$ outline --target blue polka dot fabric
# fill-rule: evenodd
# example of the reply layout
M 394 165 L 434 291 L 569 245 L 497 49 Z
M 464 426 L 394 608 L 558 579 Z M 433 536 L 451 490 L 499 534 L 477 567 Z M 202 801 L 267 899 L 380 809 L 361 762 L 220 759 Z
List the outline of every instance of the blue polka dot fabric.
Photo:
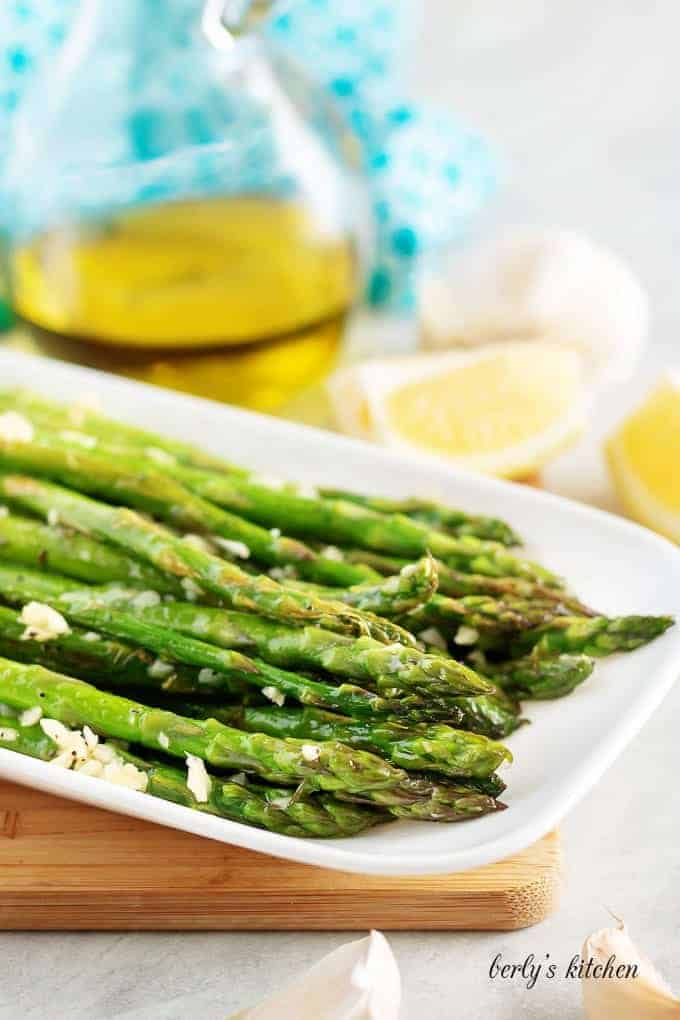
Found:
M 485 142 L 451 114 L 411 103 L 403 80 L 417 29 L 415 0 L 292 0 L 275 4 L 263 30 L 271 44 L 291 55 L 333 102 L 360 141 L 362 159 L 374 217 L 377 242 L 367 298 L 373 305 L 407 311 L 413 306 L 415 279 L 423 257 L 460 242 L 495 189 L 495 162 Z M 228 123 L 230 131 L 259 140 L 227 168 L 233 186 L 276 188 L 284 193 L 288 182 L 276 171 L 272 145 L 262 115 L 246 98 L 219 92 L 213 79 L 202 80 L 201 62 L 196 60 L 188 25 L 201 14 L 202 0 L 137 0 L 137 8 L 147 30 L 154 17 L 162 20 L 162 33 L 131 32 L 136 48 L 146 39 L 149 53 L 137 52 L 138 61 L 116 61 L 105 53 L 92 54 L 91 81 L 86 81 L 71 118 L 73 139 L 67 131 L 59 143 L 65 153 L 76 152 L 79 123 L 95 110 L 100 123 L 111 117 L 111 132 L 97 132 L 100 159 L 113 165 L 128 160 L 149 161 L 181 143 L 209 147 L 215 140 L 215 125 Z M 50 63 L 71 30 L 79 10 L 88 7 L 77 0 L 5 0 L 0 6 L 0 182 L 7 159 L 18 112 L 32 101 L 38 118 L 42 113 L 37 83 L 49 90 Z M 198 193 L 218 189 L 227 169 L 219 160 L 198 155 L 172 174 L 135 177 L 133 200 L 153 201 L 193 187 Z M 158 74 L 153 99 L 125 111 L 124 143 L 119 129 L 123 112 L 115 107 L 135 92 L 137 74 L 141 81 L 151 56 L 162 64 L 158 39 L 174 49 L 172 74 Z M 65 174 L 36 201 L 35 216 L 48 217 L 53 208 L 77 201 L 94 206 L 108 197 L 92 188 L 85 199 Z M 8 227 L 8 209 L 0 207 L 1 226 Z M 116 4 L 102 0 L 115 14 Z M 191 97 L 183 107 L 177 97 Z

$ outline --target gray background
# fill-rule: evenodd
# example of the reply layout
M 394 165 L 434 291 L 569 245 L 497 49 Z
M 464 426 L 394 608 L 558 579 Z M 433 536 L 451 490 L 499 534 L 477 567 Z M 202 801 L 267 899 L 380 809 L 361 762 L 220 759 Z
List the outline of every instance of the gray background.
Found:
M 680 6 L 672 0 L 424 0 L 426 22 L 419 48 L 417 82 L 420 93 L 450 104 L 494 138 L 508 162 L 508 186 L 497 214 L 511 222 L 557 223 L 584 230 L 629 258 L 650 292 L 654 314 L 653 343 L 636 380 L 600 409 L 594 432 L 600 435 L 676 354 L 680 306 L 675 254 L 680 228 L 677 113 L 680 85 L 677 41 L 680 34 Z M 573 981 L 541 982 L 530 993 L 518 982 L 489 981 L 487 971 L 496 952 L 516 961 L 531 952 L 566 965 L 587 932 L 608 923 L 607 907 L 622 915 L 667 976 L 680 985 L 676 946 L 680 913 L 677 799 L 666 792 L 679 767 L 676 726 L 680 697 L 678 690 L 564 825 L 566 885 L 561 911 L 541 926 L 515 934 L 398 934 L 389 936 L 403 972 L 406 1019 L 426 1014 L 429 1020 L 528 1017 L 568 1020 L 581 1016 L 579 986 Z M 349 937 L 329 934 L 12 935 L 0 937 L 0 1017 L 27 1020 L 73 1018 L 180 1018 L 189 1015 L 215 1020 L 251 1003 Z M 597 456 L 582 447 L 550 471 L 550 483 L 557 489 L 607 505 L 612 501 Z

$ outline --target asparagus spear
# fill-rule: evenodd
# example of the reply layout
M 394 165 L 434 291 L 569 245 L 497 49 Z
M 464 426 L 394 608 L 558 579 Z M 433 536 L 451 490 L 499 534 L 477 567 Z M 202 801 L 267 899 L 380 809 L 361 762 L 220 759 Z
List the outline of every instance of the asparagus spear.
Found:
M 510 693 L 498 689 L 494 694 L 474 697 L 460 697 L 455 700 L 454 708 L 458 712 L 458 716 L 451 715 L 451 725 L 494 739 L 506 738 L 527 721 L 521 717 L 519 706 Z
M 543 603 L 514 599 L 500 600 L 484 595 L 471 595 L 456 599 L 437 594 L 428 603 L 399 618 L 399 622 L 416 636 L 431 626 L 449 633 L 453 630 L 454 641 L 461 628 L 499 636 L 528 630 L 553 620 L 558 610 L 555 603 Z
M 555 603 L 558 612 L 570 612 L 575 615 L 590 616 L 598 615 L 574 595 L 562 589 L 554 588 L 522 578 L 514 577 L 494 577 L 457 571 L 437 559 L 438 590 L 440 594 L 456 598 L 471 595 L 486 595 L 502 598 L 509 597 Z M 345 560 L 353 564 L 364 564 L 384 576 L 398 573 L 409 561 L 402 558 L 355 548 L 339 550 Z
M 477 694 L 490 692 L 493 687 L 456 660 L 428 654 L 400 645 L 386 646 L 369 638 L 353 639 L 315 627 L 295 628 L 249 614 L 173 602 L 154 605 L 144 610 L 147 622 L 204 640 L 221 647 L 253 649 L 261 659 L 283 668 L 318 670 L 368 683 L 389 696 L 393 691 L 414 692 L 426 697 L 448 699 L 460 693 Z M 135 594 L 118 591 L 103 596 L 116 605 L 125 605 Z
M 416 569 L 427 560 L 404 566 L 399 573 L 383 580 L 382 584 L 363 584 L 340 590 L 325 588 L 318 585 L 287 579 L 285 587 L 314 593 L 321 597 L 335 597 L 346 604 L 389 618 L 396 618 L 402 626 L 415 635 L 432 626 L 458 629 L 461 625 L 495 633 L 530 629 L 551 620 L 560 610 L 559 604 L 554 602 L 533 602 L 522 599 L 509 598 L 501 600 L 485 595 L 469 595 L 456 599 L 435 593 L 428 597 L 424 588 L 418 583 Z M 435 563 L 430 557 L 429 564 Z
M 28 416 L 36 424 L 50 430 L 85 430 L 89 434 L 110 442 L 123 442 L 142 451 L 163 451 L 168 457 L 190 464 L 215 470 L 234 470 L 233 466 L 193 445 L 117 421 L 110 420 L 81 404 L 66 406 L 48 400 L 22 388 L 0 391 L 0 409 L 5 410 L 16 410 Z
M 0 473 L 0 495 L 47 519 L 55 514 L 68 526 L 103 539 L 136 555 L 182 583 L 198 585 L 217 596 L 228 605 L 294 623 L 316 622 L 329 630 L 370 635 L 385 642 L 399 641 L 412 642 L 412 637 L 394 624 L 338 603 L 322 600 L 308 594 L 287 590 L 269 578 L 251 576 L 230 563 L 203 551 L 189 542 L 169 534 L 166 529 L 123 507 L 113 507 L 46 481 L 26 476 Z
M 502 808 L 493 798 L 466 787 L 438 783 L 426 778 L 410 776 L 371 753 L 350 748 L 335 741 L 308 743 L 294 738 L 278 739 L 267 735 L 236 730 L 213 719 L 191 719 L 97 690 L 84 682 L 33 666 L 25 666 L 0 658 L 0 699 L 17 710 L 40 705 L 46 714 L 68 725 L 88 725 L 104 736 L 130 741 L 179 757 L 192 753 L 219 768 L 240 768 L 273 782 L 284 783 L 299 780 L 306 794 L 316 790 L 331 792 L 340 799 L 383 807 L 396 816 L 437 821 L 460 821 Z
M 545 700 L 561 697 L 569 694 L 590 676 L 594 668 L 594 660 L 585 655 L 562 654 L 550 659 L 530 654 L 521 658 L 494 665 L 485 664 L 483 672 L 504 690 L 522 699 Z
M 73 626 L 68 633 L 60 634 L 48 642 L 24 637 L 27 629 L 18 612 L 5 606 L 0 606 L 0 655 L 16 661 L 34 663 L 109 687 L 146 688 L 172 694 L 202 695 L 207 688 L 199 668 L 160 659 L 146 649 L 109 638 L 102 633 Z M 225 696 L 247 702 L 259 697 L 255 689 L 241 680 L 223 674 L 215 675 L 210 674 L 210 689 L 217 688 Z
M 262 734 L 250 734 L 228 727 L 213 720 L 192 720 L 166 710 L 151 708 L 120 696 L 100 691 L 83 681 L 52 672 L 39 666 L 28 666 L 0 658 L 0 700 L 19 710 L 40 706 L 44 714 L 70 726 L 86 724 L 103 736 L 128 741 L 178 757 L 194 754 L 217 768 L 233 768 L 255 773 L 275 783 L 305 782 L 306 789 L 358 793 L 399 787 L 406 774 L 369 753 L 351 749 L 335 741 L 316 744 L 312 754 L 304 742 L 292 738 L 281 740 Z
M 520 636 L 511 644 L 512 655 L 520 655 L 530 650 L 534 656 L 550 656 L 561 653 L 580 654 L 597 657 L 606 656 L 615 652 L 634 650 L 661 635 L 675 622 L 670 616 L 634 616 L 610 618 L 602 616 L 586 619 L 575 617 L 557 617 L 548 624 Z
M 164 594 L 183 595 L 182 587 L 177 580 L 111 546 L 58 525 L 49 526 L 32 519 L 10 514 L 0 515 L 0 556 L 5 560 L 29 567 L 55 571 L 66 576 L 96 584 L 114 582 L 132 584 Z
M 332 595 L 349 605 L 387 617 L 397 617 L 404 626 L 414 634 L 432 625 L 467 626 L 482 630 L 509 631 L 533 628 L 551 620 L 565 609 L 556 600 L 534 600 L 507 595 L 501 600 L 482 594 L 467 595 L 457 598 L 441 595 L 434 590 L 438 580 L 438 567 L 431 556 L 419 561 L 402 566 L 398 573 L 377 584 L 361 584 L 339 591 L 304 582 L 287 580 L 286 586 L 328 597 Z
M 406 565 L 395 575 L 386 579 L 380 579 L 379 584 L 361 584 L 338 590 L 300 581 L 286 580 L 285 586 L 304 591 L 309 591 L 326 598 L 331 597 L 362 610 L 390 618 L 399 617 L 429 602 L 435 594 L 437 586 L 437 570 L 433 558 L 428 556 Z
M 152 650 L 165 659 L 197 667 L 201 670 L 201 681 L 206 689 L 231 689 L 233 680 L 253 685 L 272 697 L 290 696 L 302 703 L 332 708 L 361 717 L 393 713 L 410 713 L 412 703 L 408 698 L 396 699 L 393 687 L 387 687 L 387 698 L 349 683 L 338 685 L 300 675 L 190 637 L 143 619 L 146 603 L 127 602 L 129 612 L 115 609 L 116 592 L 102 592 L 100 598 L 94 598 L 86 591 L 57 590 L 69 587 L 69 583 L 51 576 L 24 572 L 20 574 L 10 568 L 0 566 L 0 592 L 7 601 L 22 603 L 31 600 L 48 602 L 69 620 Z M 114 603 L 114 609 L 107 603 L 107 595 Z M 420 707 L 420 701 L 415 699 L 416 706 Z M 143 599 L 149 594 L 141 593 Z
M 124 500 L 132 507 L 153 514 L 171 525 L 214 535 L 243 550 L 236 555 L 252 556 L 270 567 L 295 566 L 301 577 L 332 586 L 346 586 L 376 579 L 377 574 L 367 566 L 348 564 L 339 559 L 325 557 L 298 540 L 282 535 L 279 529 L 269 530 L 214 505 L 192 492 L 140 450 L 104 444 L 83 448 L 82 441 L 91 437 L 65 431 L 54 436 L 40 431 L 31 442 L 13 442 L 0 440 L 0 463 L 13 470 L 27 470 L 65 484 L 74 489 L 118 503 Z
M 462 570 L 493 576 L 521 576 L 555 586 L 559 583 L 554 574 L 542 567 L 511 555 L 502 545 L 468 536 L 454 537 L 400 514 L 385 515 L 351 502 L 302 495 L 288 487 L 273 487 L 252 478 L 234 474 L 219 475 L 183 466 L 174 466 L 167 469 L 185 485 L 204 498 L 227 509 L 235 509 L 240 515 L 267 527 L 278 526 L 292 535 L 317 538 L 323 541 L 363 547 L 413 559 L 430 552 L 450 565 Z
M 10 565 L 0 565 L 0 595 L 8 601 L 22 603 L 33 600 L 48 602 L 73 621 L 140 643 L 161 653 L 191 656 L 183 660 L 202 667 L 219 668 L 215 656 L 225 648 L 255 648 L 262 657 L 289 666 L 294 662 L 299 666 L 324 669 L 332 673 L 373 680 L 378 688 L 390 692 L 397 688 L 436 697 L 490 692 L 493 688 L 469 668 L 450 658 L 438 658 L 401 645 L 385 646 L 369 638 L 352 639 L 316 628 L 292 628 L 254 616 L 186 603 L 162 602 L 156 594 L 117 587 L 75 586 L 70 579 L 25 569 L 18 571 Z M 273 683 L 274 668 L 258 661 L 256 670 L 243 655 L 232 660 L 248 674 L 246 681 L 260 683 L 250 679 L 251 674 L 261 672 Z M 178 640 L 188 634 L 183 643 Z
M 238 469 L 222 474 L 188 466 L 169 457 L 161 459 L 164 473 L 203 499 L 266 527 L 281 527 L 292 535 L 311 536 L 327 541 L 353 544 L 415 558 L 430 552 L 452 565 L 492 576 L 518 576 L 542 580 L 551 587 L 559 581 L 549 570 L 510 555 L 500 543 L 484 541 L 469 535 L 454 537 L 400 514 L 386 515 L 345 500 L 330 500 L 302 495 L 290 486 L 272 487 Z M 56 472 L 55 458 L 62 446 L 52 446 L 44 436 L 42 443 L 5 443 L 7 465 L 20 470 Z M 83 470 L 77 469 L 77 482 L 60 461 L 57 468 L 71 484 L 82 484 L 86 461 L 84 454 L 80 458 Z M 125 460 L 124 449 L 116 443 L 102 447 L 107 457 Z M 102 473 L 106 458 L 91 454 L 95 478 Z M 83 451 L 71 445 L 68 452 L 73 459 Z
M 146 650 L 106 638 L 104 634 L 73 627 L 71 633 L 60 635 L 48 642 L 21 639 L 25 629 L 16 611 L 0 606 L 0 655 L 19 661 L 37 664 L 87 680 L 97 679 L 98 685 L 117 688 L 121 686 L 187 696 L 225 695 L 247 704 L 255 700 L 261 690 L 213 669 L 201 669 L 154 657 Z M 270 657 L 289 667 L 295 661 L 313 669 L 318 655 L 354 673 L 365 672 L 365 687 L 373 687 L 370 671 L 375 670 L 377 684 L 381 679 L 379 651 L 390 658 L 394 654 L 380 645 L 366 654 L 351 648 L 352 641 L 308 627 L 301 631 L 291 628 L 288 636 L 280 625 L 246 614 L 224 613 L 214 615 L 214 625 L 206 632 L 200 617 L 207 612 L 191 605 L 170 604 L 146 607 L 143 613 L 162 625 L 176 623 L 179 631 L 202 633 L 216 643 L 270 651 Z M 510 734 L 517 726 L 518 707 L 502 693 L 478 697 L 456 697 L 441 701 L 410 696 L 398 699 L 378 698 L 369 701 L 370 710 L 347 697 L 347 692 L 361 690 L 348 686 L 334 687 L 309 677 L 297 677 L 301 700 L 334 707 L 343 712 L 387 722 L 402 719 L 409 723 L 444 720 L 449 724 L 495 737 Z M 32 589 L 36 597 L 57 602 L 55 577 L 46 578 L 46 587 Z M 27 589 L 4 587 L 5 598 L 22 601 Z M 328 639 L 345 643 L 325 648 L 324 641 Z M 357 659 L 342 652 L 358 652 Z M 360 639 L 355 645 L 367 643 L 369 639 Z M 299 652 L 301 637 L 305 654 Z
M 290 836 L 331 838 L 353 835 L 389 817 L 369 808 L 342 802 L 327 794 L 317 794 L 314 798 L 292 797 L 290 789 L 260 786 L 231 781 L 222 777 L 211 776 L 206 801 L 198 801 L 187 785 L 187 775 L 175 767 L 155 761 L 151 762 L 116 745 L 115 754 L 147 775 L 147 794 L 196 810 Z M 58 752 L 55 742 L 44 732 L 39 724 L 24 726 L 16 713 L 3 712 L 0 734 L 0 747 L 47 761 L 56 757 Z
M 84 407 L 68 408 L 21 389 L 0 392 L 0 408 L 19 410 L 28 415 L 38 426 L 51 430 L 82 430 L 107 444 L 132 447 L 147 456 L 151 453 L 160 462 L 176 461 L 204 469 L 248 476 L 249 472 L 189 444 L 112 420 Z M 434 524 L 460 529 L 469 528 L 474 530 L 459 532 L 497 540 L 507 545 L 517 543 L 517 539 L 507 524 L 492 518 L 476 517 L 422 500 L 396 501 L 392 510 L 390 501 L 384 500 L 384 510 L 390 512 L 419 514 Z M 363 497 L 347 493 L 337 493 L 346 500 L 362 501 Z M 335 494 L 329 490 L 328 495 L 332 498 Z
M 399 499 L 366 496 L 358 493 L 328 488 L 321 488 L 320 493 L 325 499 L 350 501 L 385 514 L 402 514 L 458 536 L 469 535 L 479 538 L 498 542 L 506 546 L 521 545 L 520 539 L 506 522 L 493 517 L 474 515 L 435 502 L 417 498 Z
M 408 775 L 397 788 L 367 791 L 360 794 L 338 792 L 337 797 L 356 803 L 370 804 L 385 808 L 396 817 L 413 820 L 440 822 L 458 822 L 485 815 L 505 808 L 504 804 L 485 794 L 479 792 L 467 785 L 450 782 L 433 782 L 425 777 Z
M 495 799 L 499 798 L 507 787 L 507 784 L 496 774 L 485 778 L 457 780 L 457 782 L 466 787 L 487 795 Z
M 293 674 L 244 674 L 245 680 L 263 689 L 265 683 L 304 703 L 335 709 L 351 716 L 368 717 L 390 714 L 414 721 L 439 720 L 492 737 L 506 736 L 519 726 L 517 705 L 499 691 L 491 695 L 420 698 L 416 695 L 397 698 L 397 682 L 423 683 L 422 667 L 436 674 L 447 666 L 456 672 L 464 668 L 453 660 L 427 657 L 411 649 L 386 648 L 363 638 L 353 642 L 314 628 L 290 629 L 288 635 L 283 627 L 247 614 L 238 614 L 185 604 L 168 603 L 144 607 L 145 623 L 124 614 L 116 615 L 114 624 L 109 606 L 107 628 L 102 627 L 102 616 L 89 615 L 101 607 L 77 610 L 73 600 L 89 602 L 93 596 L 85 590 L 73 593 L 67 580 L 0 567 L 0 594 L 9 601 L 22 602 L 31 599 L 46 601 L 64 611 L 64 615 L 104 630 L 116 626 L 119 635 L 148 644 L 166 658 L 177 657 L 176 639 L 183 633 L 194 634 L 221 646 L 253 647 L 284 665 L 299 664 L 352 675 L 363 672 L 364 690 L 345 684 L 336 687 L 318 680 Z M 242 678 L 237 674 L 225 678 L 214 655 L 220 651 L 199 641 L 200 665 L 209 670 L 199 688 L 202 693 L 225 688 L 230 689 Z M 104 589 L 99 597 L 122 604 L 140 594 Z M 188 692 L 183 677 L 166 689 Z M 370 695 L 370 687 L 383 688 L 384 696 Z M 58 655 L 60 637 L 52 645 L 51 655 Z M 160 641 L 153 624 L 162 628 Z M 259 660 L 245 660 L 260 666 Z M 179 652 L 186 657 L 186 647 Z M 170 632 L 173 643 L 167 643 Z
M 503 745 L 482 736 L 440 725 L 421 725 L 409 726 L 393 721 L 362 722 L 312 708 L 296 708 L 248 707 L 240 705 L 220 707 L 189 702 L 183 705 L 182 711 L 199 718 L 213 717 L 229 725 L 252 732 L 263 732 L 272 736 L 306 738 L 321 740 L 335 739 L 350 746 L 377 753 L 396 765 L 409 771 L 433 771 L 456 777 L 487 778 L 503 763 L 511 760 L 510 752 Z
M 331 838 L 351 836 L 379 823 L 390 821 L 390 814 L 370 804 L 364 806 L 341 800 L 331 794 L 317 793 L 310 797 L 303 796 L 301 791 L 297 791 L 291 796 L 290 788 L 279 788 L 251 782 L 246 785 L 247 795 L 245 799 L 237 787 L 243 790 L 243 784 L 230 782 L 228 791 L 223 788 L 220 792 L 220 805 L 223 810 L 239 811 L 243 802 L 256 804 L 255 811 L 260 811 L 259 803 L 265 803 L 263 818 L 269 831 L 279 831 L 277 816 L 281 811 L 294 824 L 304 829 L 304 835 Z M 484 791 L 491 797 L 497 797 L 496 784 L 490 783 Z
M 161 472 L 154 463 L 135 451 L 131 454 L 108 449 L 103 454 L 76 441 L 38 433 L 31 442 L 0 440 L 0 464 L 13 470 L 23 470 L 45 476 L 72 488 L 116 503 L 125 502 L 136 509 L 153 514 L 172 525 L 216 535 L 241 547 L 245 558 L 251 555 L 269 566 L 297 564 L 302 575 L 341 585 L 365 580 L 365 570 L 333 560 L 326 560 L 299 541 L 268 530 L 211 504 L 197 496 L 173 478 Z
M 337 804 L 337 799 L 357 804 L 375 805 L 398 817 L 406 819 L 442 822 L 457 822 L 498 810 L 505 806 L 496 800 L 505 788 L 505 783 L 496 775 L 451 779 L 438 775 L 410 772 L 397 788 L 386 790 L 373 790 L 358 794 L 348 794 L 340 791 L 333 797 L 323 794 Z M 193 706 L 189 702 L 187 709 L 197 708 L 200 718 L 210 718 L 209 709 L 204 705 Z M 221 719 L 225 709 L 219 710 L 211 717 Z
M 46 526 L 34 520 L 13 515 L 0 516 L 0 557 L 11 562 L 53 569 L 68 576 L 96 583 L 114 581 L 129 582 L 163 593 L 182 593 L 180 585 L 157 570 L 101 542 L 58 526 Z M 406 564 L 396 578 L 391 578 L 377 586 L 368 585 L 343 591 L 328 589 L 310 589 L 360 608 L 387 615 L 400 615 L 427 598 L 436 583 L 436 570 L 430 557 L 415 564 Z M 446 622 L 485 627 L 485 619 L 477 619 L 472 611 L 478 607 L 473 601 L 461 601 L 460 605 L 436 596 L 424 606 L 420 627 Z M 521 617 L 504 610 L 508 627 L 536 625 L 535 615 L 530 623 L 524 623 Z M 493 616 L 495 604 L 490 600 L 477 605 L 488 606 L 488 615 Z M 410 630 L 416 629 L 417 617 L 407 620 Z M 285 587 L 295 586 L 290 580 Z
M 499 543 L 485 542 L 472 536 L 453 537 L 402 515 L 385 515 L 347 501 L 305 497 L 284 488 L 273 489 L 239 474 L 227 476 L 177 464 L 165 464 L 164 473 L 152 469 L 148 460 L 107 449 L 106 456 L 44 435 L 30 441 L 0 440 L 0 462 L 6 469 L 35 472 L 96 496 L 128 500 L 132 505 L 185 526 L 214 532 L 230 540 L 242 542 L 266 562 L 303 562 L 310 559 L 309 551 L 291 539 L 273 538 L 269 532 L 248 525 L 244 517 L 267 527 L 283 527 L 292 534 L 308 535 L 332 541 L 349 542 L 416 558 L 430 551 L 451 565 L 493 576 L 517 575 L 556 584 L 557 578 L 544 568 L 509 555 Z M 220 512 L 212 503 L 240 514 Z
M 8 513 L 0 515 L 0 553 L 5 559 L 31 567 L 38 566 L 44 569 L 54 569 L 62 574 L 93 583 L 121 582 L 133 584 L 163 593 L 183 594 L 179 581 L 107 544 L 59 525 L 46 525 L 30 518 Z M 350 577 L 351 583 L 365 583 L 361 574 Z M 338 592 L 329 588 L 330 598 L 337 598 Z M 191 541 L 198 536 L 183 536 Z M 317 564 L 323 557 L 317 557 Z M 261 570 L 252 571 L 257 575 Z
M 267 662 L 285 669 L 319 670 L 375 685 L 389 694 L 397 690 L 419 690 L 430 696 L 446 681 L 445 693 L 449 695 L 461 689 L 481 691 L 490 689 L 469 670 L 449 658 L 430 656 L 404 646 L 386 646 L 369 638 L 354 639 L 314 627 L 292 627 L 250 614 L 174 602 L 151 604 L 153 597 L 135 590 L 112 588 L 75 587 L 68 579 L 0 566 L 0 593 L 7 600 L 18 604 L 32 600 L 47 601 L 73 620 L 78 610 L 125 609 L 132 612 L 143 601 L 144 622 L 226 648 L 254 653 Z M 81 614 L 78 619 L 90 626 L 101 625 L 103 618 Z M 187 691 L 186 680 L 177 680 L 182 686 L 172 686 L 172 690 Z
M 19 564 L 54 570 L 67 576 L 95 583 L 120 582 L 131 583 L 163 593 L 183 594 L 178 581 L 108 545 L 60 526 L 46 526 L 35 520 L 8 514 L 0 517 L 0 558 Z M 432 562 L 429 558 L 415 570 L 413 565 L 406 563 L 398 569 L 405 572 L 396 584 L 391 577 L 385 583 L 386 587 L 369 585 L 347 591 L 315 589 L 321 593 L 371 611 L 386 610 L 399 614 L 408 608 L 412 597 L 414 603 L 425 596 L 426 585 L 434 582 Z M 469 595 L 454 605 L 445 597 L 435 596 L 423 608 L 420 620 L 416 616 L 404 621 L 411 631 L 442 623 L 464 624 L 482 629 L 487 625 L 484 618 L 476 618 L 473 612 L 475 605 Z M 535 606 L 530 606 L 531 619 L 527 622 L 507 611 L 506 622 L 517 627 L 537 625 Z M 551 617 L 550 607 L 561 610 L 560 603 L 544 602 L 546 616 Z M 489 599 L 487 615 L 492 616 L 496 604 Z M 504 580 L 480 579 L 503 585 Z M 517 580 L 517 584 L 531 587 L 530 583 Z M 444 565 L 438 564 L 436 570 L 439 576 Z M 397 600 L 389 607 L 389 601 L 393 598 Z M 287 581 L 285 586 L 290 587 L 293 582 Z

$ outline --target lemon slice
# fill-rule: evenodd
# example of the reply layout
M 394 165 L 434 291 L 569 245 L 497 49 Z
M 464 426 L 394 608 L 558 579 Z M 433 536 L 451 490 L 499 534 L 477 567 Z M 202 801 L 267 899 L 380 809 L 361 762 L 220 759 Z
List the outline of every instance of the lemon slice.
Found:
M 619 495 L 628 513 L 637 520 L 680 544 L 680 375 L 675 374 L 666 378 L 637 411 L 632 414 L 609 440 L 606 449 L 610 470 Z
M 571 350 L 534 342 L 506 344 L 470 351 L 368 361 L 336 374 L 329 388 L 338 426 L 350 434 L 466 467 L 474 471 L 516 478 L 534 472 L 567 446 L 581 431 L 585 418 L 580 358 Z

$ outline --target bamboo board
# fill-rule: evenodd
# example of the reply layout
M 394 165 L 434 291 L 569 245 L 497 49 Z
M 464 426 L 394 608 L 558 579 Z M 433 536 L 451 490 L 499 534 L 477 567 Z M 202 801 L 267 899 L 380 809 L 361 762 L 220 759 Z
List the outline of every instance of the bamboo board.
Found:
M 266 856 L 0 781 L 0 930 L 347 930 L 452 930 L 456 929 L 509 930 L 537 924 L 557 908 L 561 859 L 558 833 L 553 833 L 509 860 L 458 875 L 426 877 L 388 878 L 339 873 Z

